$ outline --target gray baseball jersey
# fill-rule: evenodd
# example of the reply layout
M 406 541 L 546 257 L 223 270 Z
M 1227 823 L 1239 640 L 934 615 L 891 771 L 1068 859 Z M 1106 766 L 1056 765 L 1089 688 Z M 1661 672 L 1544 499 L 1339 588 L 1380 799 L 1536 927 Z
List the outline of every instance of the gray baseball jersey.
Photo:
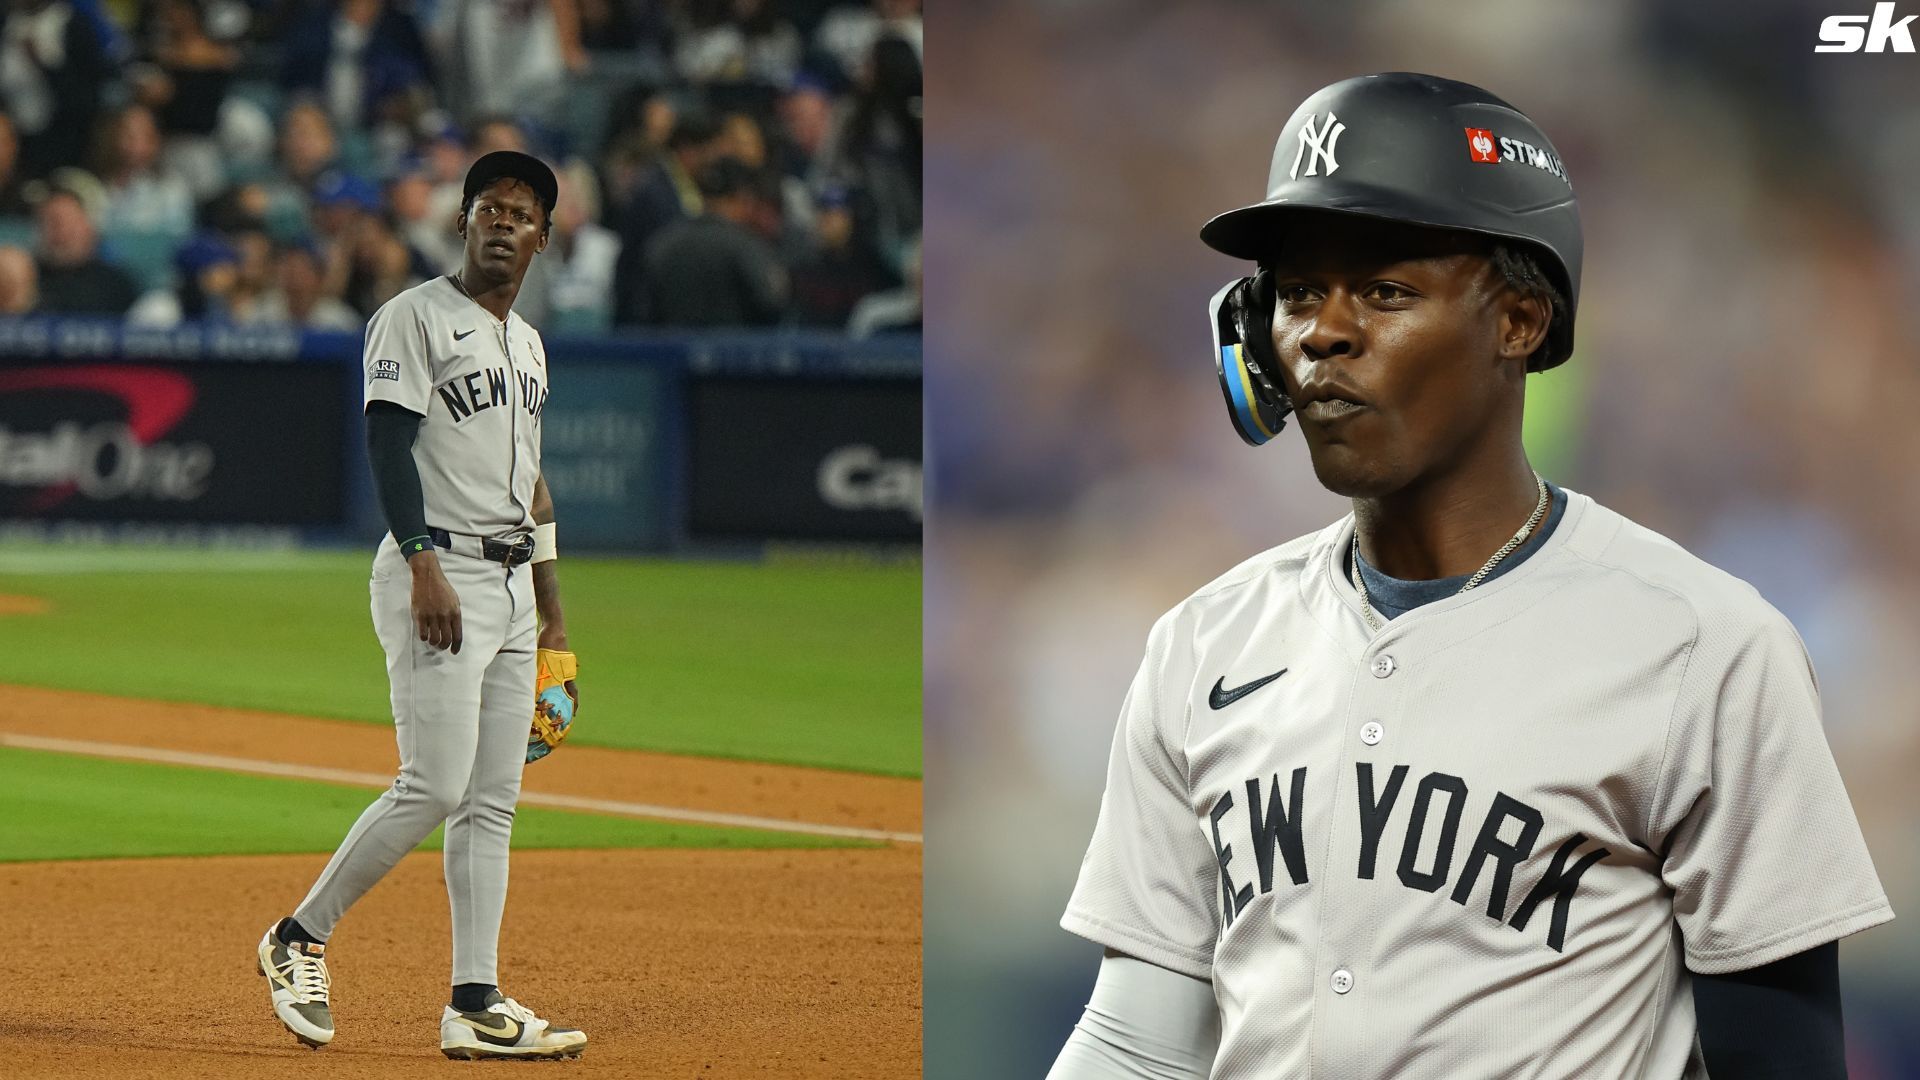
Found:
M 540 422 L 548 391 L 546 356 L 540 335 L 515 312 L 500 322 L 442 275 L 401 293 L 377 310 L 367 326 L 364 356 L 365 399 L 393 402 L 424 417 L 413 450 L 421 474 L 427 524 L 454 532 L 488 537 L 532 529 L 531 497 L 540 466 Z
M 1688 970 L 1714 974 L 1760 966 L 1892 918 L 1822 730 L 1814 672 L 1794 629 L 1748 585 L 1571 490 L 1563 521 L 1524 563 L 1466 593 L 1424 605 L 1370 633 L 1340 561 L 1354 534 L 1352 517 L 1247 561 L 1159 619 L 1122 711 L 1097 826 L 1062 926 L 1106 946 L 1213 983 L 1222 1022 L 1213 1078 L 1700 1077 Z

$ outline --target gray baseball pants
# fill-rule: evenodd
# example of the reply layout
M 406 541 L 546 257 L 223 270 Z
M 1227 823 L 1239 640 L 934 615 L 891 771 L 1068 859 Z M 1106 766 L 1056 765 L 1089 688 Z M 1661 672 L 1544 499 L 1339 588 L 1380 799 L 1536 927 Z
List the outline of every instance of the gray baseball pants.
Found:
M 440 564 L 461 602 L 463 645 L 457 655 L 419 641 L 411 613 L 411 577 L 391 535 L 376 553 L 370 583 L 373 624 L 386 656 L 400 765 L 394 784 L 362 813 L 293 915 L 304 928 L 325 942 L 347 909 L 444 821 L 444 869 L 452 916 L 453 983 L 498 983 L 497 950 L 508 881 L 509 844 L 531 725 L 537 631 L 530 566 L 510 567 L 440 550 Z

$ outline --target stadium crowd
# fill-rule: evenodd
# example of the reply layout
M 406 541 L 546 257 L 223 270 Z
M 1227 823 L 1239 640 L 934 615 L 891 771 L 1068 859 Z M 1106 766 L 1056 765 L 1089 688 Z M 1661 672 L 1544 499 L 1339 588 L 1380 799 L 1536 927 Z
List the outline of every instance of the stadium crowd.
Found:
M 515 308 L 546 333 L 598 333 L 624 327 L 802 326 L 867 334 L 920 328 L 921 16 L 915 0 L 12 0 L 0 18 L 0 315 L 102 314 L 156 327 L 192 320 L 352 331 L 393 294 L 460 264 L 455 223 L 466 165 L 491 149 L 525 149 L 554 163 L 562 186 L 548 250 L 535 264 Z

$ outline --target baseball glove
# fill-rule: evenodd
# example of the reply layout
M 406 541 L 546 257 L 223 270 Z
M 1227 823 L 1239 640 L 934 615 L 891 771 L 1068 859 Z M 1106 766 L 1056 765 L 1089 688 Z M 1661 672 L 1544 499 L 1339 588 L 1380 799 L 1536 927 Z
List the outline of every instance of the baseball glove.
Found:
M 533 719 L 528 742 L 526 761 L 532 763 L 548 755 L 565 740 L 572 724 L 577 700 L 572 689 L 572 681 L 577 677 L 578 665 L 576 656 L 572 652 L 544 648 L 538 650 L 536 696 Z

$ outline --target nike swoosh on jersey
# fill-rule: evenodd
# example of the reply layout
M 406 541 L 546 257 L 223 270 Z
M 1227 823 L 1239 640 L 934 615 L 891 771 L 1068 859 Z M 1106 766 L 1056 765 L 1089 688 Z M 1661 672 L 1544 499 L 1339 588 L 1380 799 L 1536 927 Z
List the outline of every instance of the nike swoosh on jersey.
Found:
M 456 341 L 460 341 L 477 331 L 474 329 L 470 329 L 464 332 L 454 331 L 453 336 Z
M 484 1040 L 501 1045 L 511 1045 L 516 1042 L 520 1034 L 520 1026 L 516 1021 L 503 1016 L 499 1018 L 501 1026 L 495 1027 L 481 1022 L 468 1014 L 461 1014 L 456 1019 L 474 1029 Z
M 1223 709 L 1241 698 L 1270 683 L 1287 673 L 1287 668 L 1229 690 L 1224 689 L 1224 677 L 1217 680 L 1209 695 L 1209 705 L 1214 710 Z

